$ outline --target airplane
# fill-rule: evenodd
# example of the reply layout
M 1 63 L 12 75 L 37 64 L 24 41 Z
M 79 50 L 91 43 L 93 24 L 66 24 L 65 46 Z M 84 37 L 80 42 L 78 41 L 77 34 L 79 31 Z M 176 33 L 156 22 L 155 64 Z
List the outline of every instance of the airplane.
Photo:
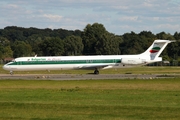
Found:
M 82 56 L 44 56 L 24 57 L 19 57 L 8 63 L 3 66 L 3 69 L 6 70 L 10 71 L 10 74 L 13 74 L 13 71 L 20 71 L 49 70 L 57 70 L 76 69 L 94 69 L 94 74 L 99 74 L 99 69 L 104 69 L 113 68 L 114 66 L 123 67 L 130 66 L 145 65 L 151 63 L 158 62 L 162 61 L 162 57 L 159 57 L 159 56 L 168 44 L 175 41 L 165 40 L 161 40 L 159 39 L 154 41 L 152 45 L 144 52 L 140 54 L 132 55 L 102 55 Z

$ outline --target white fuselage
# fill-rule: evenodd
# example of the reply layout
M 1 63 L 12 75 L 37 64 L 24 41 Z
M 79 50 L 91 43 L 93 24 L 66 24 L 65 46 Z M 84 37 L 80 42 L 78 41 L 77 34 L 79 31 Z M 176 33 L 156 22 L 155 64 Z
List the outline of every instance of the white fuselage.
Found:
M 17 58 L 13 61 L 3 66 L 3 67 L 5 70 L 14 71 L 21 71 L 40 70 L 56 70 L 75 69 L 90 69 L 99 68 L 104 69 L 111 68 L 114 66 L 120 66 L 118 67 L 125 66 L 129 66 L 142 65 L 153 62 L 155 61 L 149 60 L 151 59 L 146 56 L 134 55 L 96 55 L 94 56 L 59 56 L 39 57 L 23 57 Z M 122 63 L 122 62 L 126 62 L 127 63 Z

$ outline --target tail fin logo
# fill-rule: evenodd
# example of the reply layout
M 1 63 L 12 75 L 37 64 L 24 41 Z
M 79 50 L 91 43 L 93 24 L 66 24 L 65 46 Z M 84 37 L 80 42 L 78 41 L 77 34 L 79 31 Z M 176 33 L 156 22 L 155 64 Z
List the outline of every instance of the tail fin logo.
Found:
M 153 47 L 150 51 L 150 53 L 154 53 L 158 52 L 161 48 L 159 47 Z

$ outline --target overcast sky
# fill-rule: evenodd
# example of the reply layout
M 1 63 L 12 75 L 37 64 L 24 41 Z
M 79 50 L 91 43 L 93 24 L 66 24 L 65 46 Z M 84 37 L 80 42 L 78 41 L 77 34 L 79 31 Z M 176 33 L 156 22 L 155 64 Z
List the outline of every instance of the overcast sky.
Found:
M 138 33 L 144 30 L 153 32 L 154 34 L 162 32 L 173 34 L 176 32 L 180 32 L 180 0 L 0 0 L 0 30 L 7 26 L 15 26 L 29 28 L 29 27 L 57 29 L 61 28 L 69 30 L 77 30 L 75 29 L 83 30 L 87 24 L 92 24 L 96 22 L 103 24 L 106 30 L 117 35 L 121 35 L 125 33 L 133 31 Z

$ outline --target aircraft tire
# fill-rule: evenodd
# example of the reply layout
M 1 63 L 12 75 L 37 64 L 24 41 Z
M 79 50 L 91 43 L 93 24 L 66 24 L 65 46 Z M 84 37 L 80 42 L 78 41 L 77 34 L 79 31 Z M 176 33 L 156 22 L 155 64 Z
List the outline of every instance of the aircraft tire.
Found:
M 99 71 L 96 67 L 94 73 L 95 74 L 99 74 Z

